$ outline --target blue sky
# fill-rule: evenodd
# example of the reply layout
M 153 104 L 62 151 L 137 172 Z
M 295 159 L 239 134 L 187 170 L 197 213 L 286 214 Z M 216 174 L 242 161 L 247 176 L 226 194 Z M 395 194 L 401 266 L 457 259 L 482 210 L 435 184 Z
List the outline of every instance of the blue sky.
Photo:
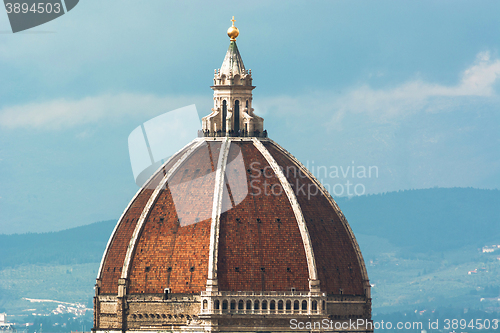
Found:
M 264 119 L 269 135 L 310 167 L 325 166 L 328 170 L 377 166 L 378 174 L 369 178 L 344 176 L 323 178 L 325 184 L 361 183 L 366 194 L 417 188 L 452 187 L 499 188 L 500 180 L 500 30 L 498 1 L 390 1 L 246 2 L 86 0 L 58 19 L 24 32 L 11 34 L 6 12 L 0 12 L 0 233 L 53 231 L 118 217 L 136 191 L 128 154 L 127 139 L 131 131 L 142 123 L 162 113 L 194 103 L 201 115 L 209 114 L 212 103 L 213 70 L 220 67 L 229 43 L 226 32 L 233 14 L 240 32 L 237 43 L 246 67 L 252 69 L 254 81 L 254 108 Z

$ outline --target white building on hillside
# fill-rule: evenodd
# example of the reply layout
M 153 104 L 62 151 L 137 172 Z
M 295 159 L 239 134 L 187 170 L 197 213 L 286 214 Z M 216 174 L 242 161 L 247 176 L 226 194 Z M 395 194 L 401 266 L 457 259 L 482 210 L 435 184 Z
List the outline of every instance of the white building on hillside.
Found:
M 8 316 L 4 313 L 0 313 L 0 333 L 10 333 L 15 332 L 15 329 L 13 324 L 12 323 L 8 323 L 6 319 L 7 317 Z

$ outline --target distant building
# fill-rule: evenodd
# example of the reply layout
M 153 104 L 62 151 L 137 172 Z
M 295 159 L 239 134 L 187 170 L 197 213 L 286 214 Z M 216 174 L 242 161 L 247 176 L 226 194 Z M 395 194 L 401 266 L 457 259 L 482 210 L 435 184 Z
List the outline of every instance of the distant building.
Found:
M 7 317 L 6 313 L 0 313 L 0 333 L 11 333 L 16 332 L 16 330 L 14 326 L 14 324 L 10 323 L 7 322 Z

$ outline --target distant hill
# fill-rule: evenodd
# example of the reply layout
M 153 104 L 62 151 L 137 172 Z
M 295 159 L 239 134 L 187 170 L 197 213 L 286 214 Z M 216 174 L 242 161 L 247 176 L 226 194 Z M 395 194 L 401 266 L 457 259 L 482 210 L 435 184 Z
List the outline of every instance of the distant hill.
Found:
M 436 252 L 455 249 L 467 246 L 482 246 L 491 242 L 500 243 L 500 190 L 484 190 L 468 188 L 435 188 L 431 189 L 402 191 L 382 194 L 348 198 L 335 198 L 356 234 L 377 236 L 408 252 Z M 57 232 L 7 235 L 0 235 L 0 269 L 25 264 L 79 264 L 99 262 L 116 221 L 110 220 Z
M 41 233 L 34 233 L 7 235 L 0 235 L 0 270 L 9 267 L 13 267 L 24 264 L 54 264 L 59 265 L 91 263 L 100 262 L 107 242 L 116 223 L 116 220 L 110 220 L 91 224 L 57 232 Z
M 500 262 L 496 259 L 498 252 L 485 254 L 476 249 L 488 244 L 500 244 L 500 191 L 465 188 L 431 189 L 404 191 L 358 197 L 336 199 L 351 225 L 363 252 L 371 282 L 375 285 L 372 290 L 374 313 L 386 313 L 413 310 L 437 309 L 451 304 L 463 312 L 463 308 L 490 310 L 498 306 L 496 299 L 489 302 L 483 299 L 497 294 L 500 283 Z M 58 232 L 15 235 L 0 235 L 0 312 L 6 311 L 24 316 L 26 307 L 47 310 L 46 304 L 35 305 L 22 300 L 23 297 L 59 300 L 92 304 L 93 286 L 101 258 L 116 221 L 105 221 Z M 471 269 L 484 267 L 488 270 L 471 276 L 466 273 Z
M 337 198 L 336 200 L 353 229 L 354 233 L 375 236 L 386 239 L 395 246 L 402 248 L 407 252 L 437 252 L 457 249 L 466 246 L 473 246 L 480 247 L 488 243 L 500 244 L 500 190 L 485 190 L 469 188 L 434 188 L 428 189 L 393 192 L 382 194 L 348 198 Z

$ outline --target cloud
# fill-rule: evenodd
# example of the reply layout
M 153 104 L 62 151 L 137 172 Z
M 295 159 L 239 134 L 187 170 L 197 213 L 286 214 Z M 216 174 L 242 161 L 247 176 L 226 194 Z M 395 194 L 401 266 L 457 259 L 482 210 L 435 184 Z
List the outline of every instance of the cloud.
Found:
M 342 129 L 342 122 L 348 114 L 364 114 L 379 122 L 391 122 L 407 115 L 423 111 L 432 112 L 450 109 L 466 102 L 463 98 L 486 98 L 495 96 L 494 86 L 500 77 L 500 59 L 491 59 L 489 52 L 482 52 L 477 55 L 475 62 L 462 73 L 460 81 L 455 86 L 448 86 L 417 80 L 409 81 L 388 89 L 375 89 L 367 85 L 356 87 L 343 94 L 337 94 L 327 91 L 322 91 L 294 96 L 279 96 L 259 99 L 255 104 L 256 112 L 265 116 L 275 114 L 281 117 L 286 117 L 287 125 L 293 129 L 304 128 L 304 123 L 288 116 L 307 112 L 308 120 L 317 123 L 319 118 L 322 124 L 331 129 Z M 4 107 L 0 112 L 0 127 L 9 128 L 36 128 L 48 130 L 56 130 L 104 121 L 117 121 L 132 117 L 143 116 L 155 116 L 177 108 L 196 103 L 202 114 L 208 114 L 210 99 L 206 96 L 159 96 L 151 94 L 130 94 L 103 95 L 87 97 L 79 100 L 60 99 L 44 102 Z
M 463 72 L 460 82 L 454 86 L 447 86 L 425 82 L 420 80 L 406 82 L 397 87 L 389 89 L 374 89 L 366 85 L 352 90 L 344 96 L 340 96 L 333 104 L 342 115 L 347 112 L 356 113 L 364 113 L 375 115 L 382 119 L 387 119 L 419 111 L 432 111 L 449 108 L 457 105 L 457 98 L 478 97 L 490 97 L 494 95 L 494 85 L 500 77 L 500 59 L 492 60 L 488 51 L 477 54 L 475 63 Z
M 267 124 L 273 123 L 285 125 L 276 129 L 282 133 L 269 130 L 270 135 L 279 134 L 294 150 L 297 157 L 308 158 L 313 155 L 317 165 L 349 165 L 353 160 L 359 165 L 376 165 L 380 171 L 380 178 L 363 181 L 368 193 L 372 193 L 412 188 L 467 186 L 486 188 L 498 188 L 499 163 L 495 148 L 499 138 L 498 110 L 500 106 L 500 100 L 498 92 L 500 73 L 500 59 L 491 58 L 488 52 L 478 54 L 474 62 L 458 75 L 457 83 L 444 85 L 422 80 L 410 80 L 388 88 L 375 88 L 366 84 L 353 87 L 342 93 L 324 90 L 293 96 L 283 96 L 267 98 L 259 102 L 259 109 L 265 110 Z
M 321 123 L 329 128 L 342 128 L 342 120 L 349 114 L 363 114 L 370 116 L 372 120 L 382 122 L 391 122 L 408 115 L 423 111 L 430 112 L 453 109 L 463 103 L 467 103 L 473 98 L 484 98 L 495 97 L 494 85 L 500 79 L 500 59 L 491 59 L 489 52 L 482 52 L 477 54 L 475 62 L 462 73 L 460 81 L 455 86 L 448 86 L 417 80 L 409 81 L 388 89 L 375 89 L 365 84 L 351 89 L 343 94 L 337 94 L 326 91 L 311 93 L 307 95 L 295 96 L 283 96 L 265 99 L 259 103 L 259 108 L 263 114 L 272 112 L 282 115 L 296 114 L 302 112 L 308 112 L 308 118 L 317 123 L 317 116 L 322 118 Z M 297 123 L 296 127 L 301 127 L 304 123 Z
M 451 90 L 452 95 L 457 95 L 468 96 L 472 95 L 481 96 L 489 96 L 494 93 L 492 87 L 500 76 L 500 62 L 499 58 L 494 61 L 490 60 L 490 56 L 489 52 L 482 52 L 477 55 L 476 64 L 465 71 L 460 85 L 456 88 Z
M 98 123 L 103 121 L 112 122 L 120 121 L 126 118 L 149 116 L 155 116 L 180 107 L 192 104 L 206 104 L 206 99 L 195 96 L 181 96 L 177 97 L 167 96 L 159 96 L 144 94 L 119 94 L 115 95 L 107 94 L 99 96 L 89 97 L 78 100 L 59 99 L 40 103 L 31 103 L 3 108 L 0 112 L 0 126 L 6 128 L 34 128 L 46 130 L 58 130 L 88 124 Z

